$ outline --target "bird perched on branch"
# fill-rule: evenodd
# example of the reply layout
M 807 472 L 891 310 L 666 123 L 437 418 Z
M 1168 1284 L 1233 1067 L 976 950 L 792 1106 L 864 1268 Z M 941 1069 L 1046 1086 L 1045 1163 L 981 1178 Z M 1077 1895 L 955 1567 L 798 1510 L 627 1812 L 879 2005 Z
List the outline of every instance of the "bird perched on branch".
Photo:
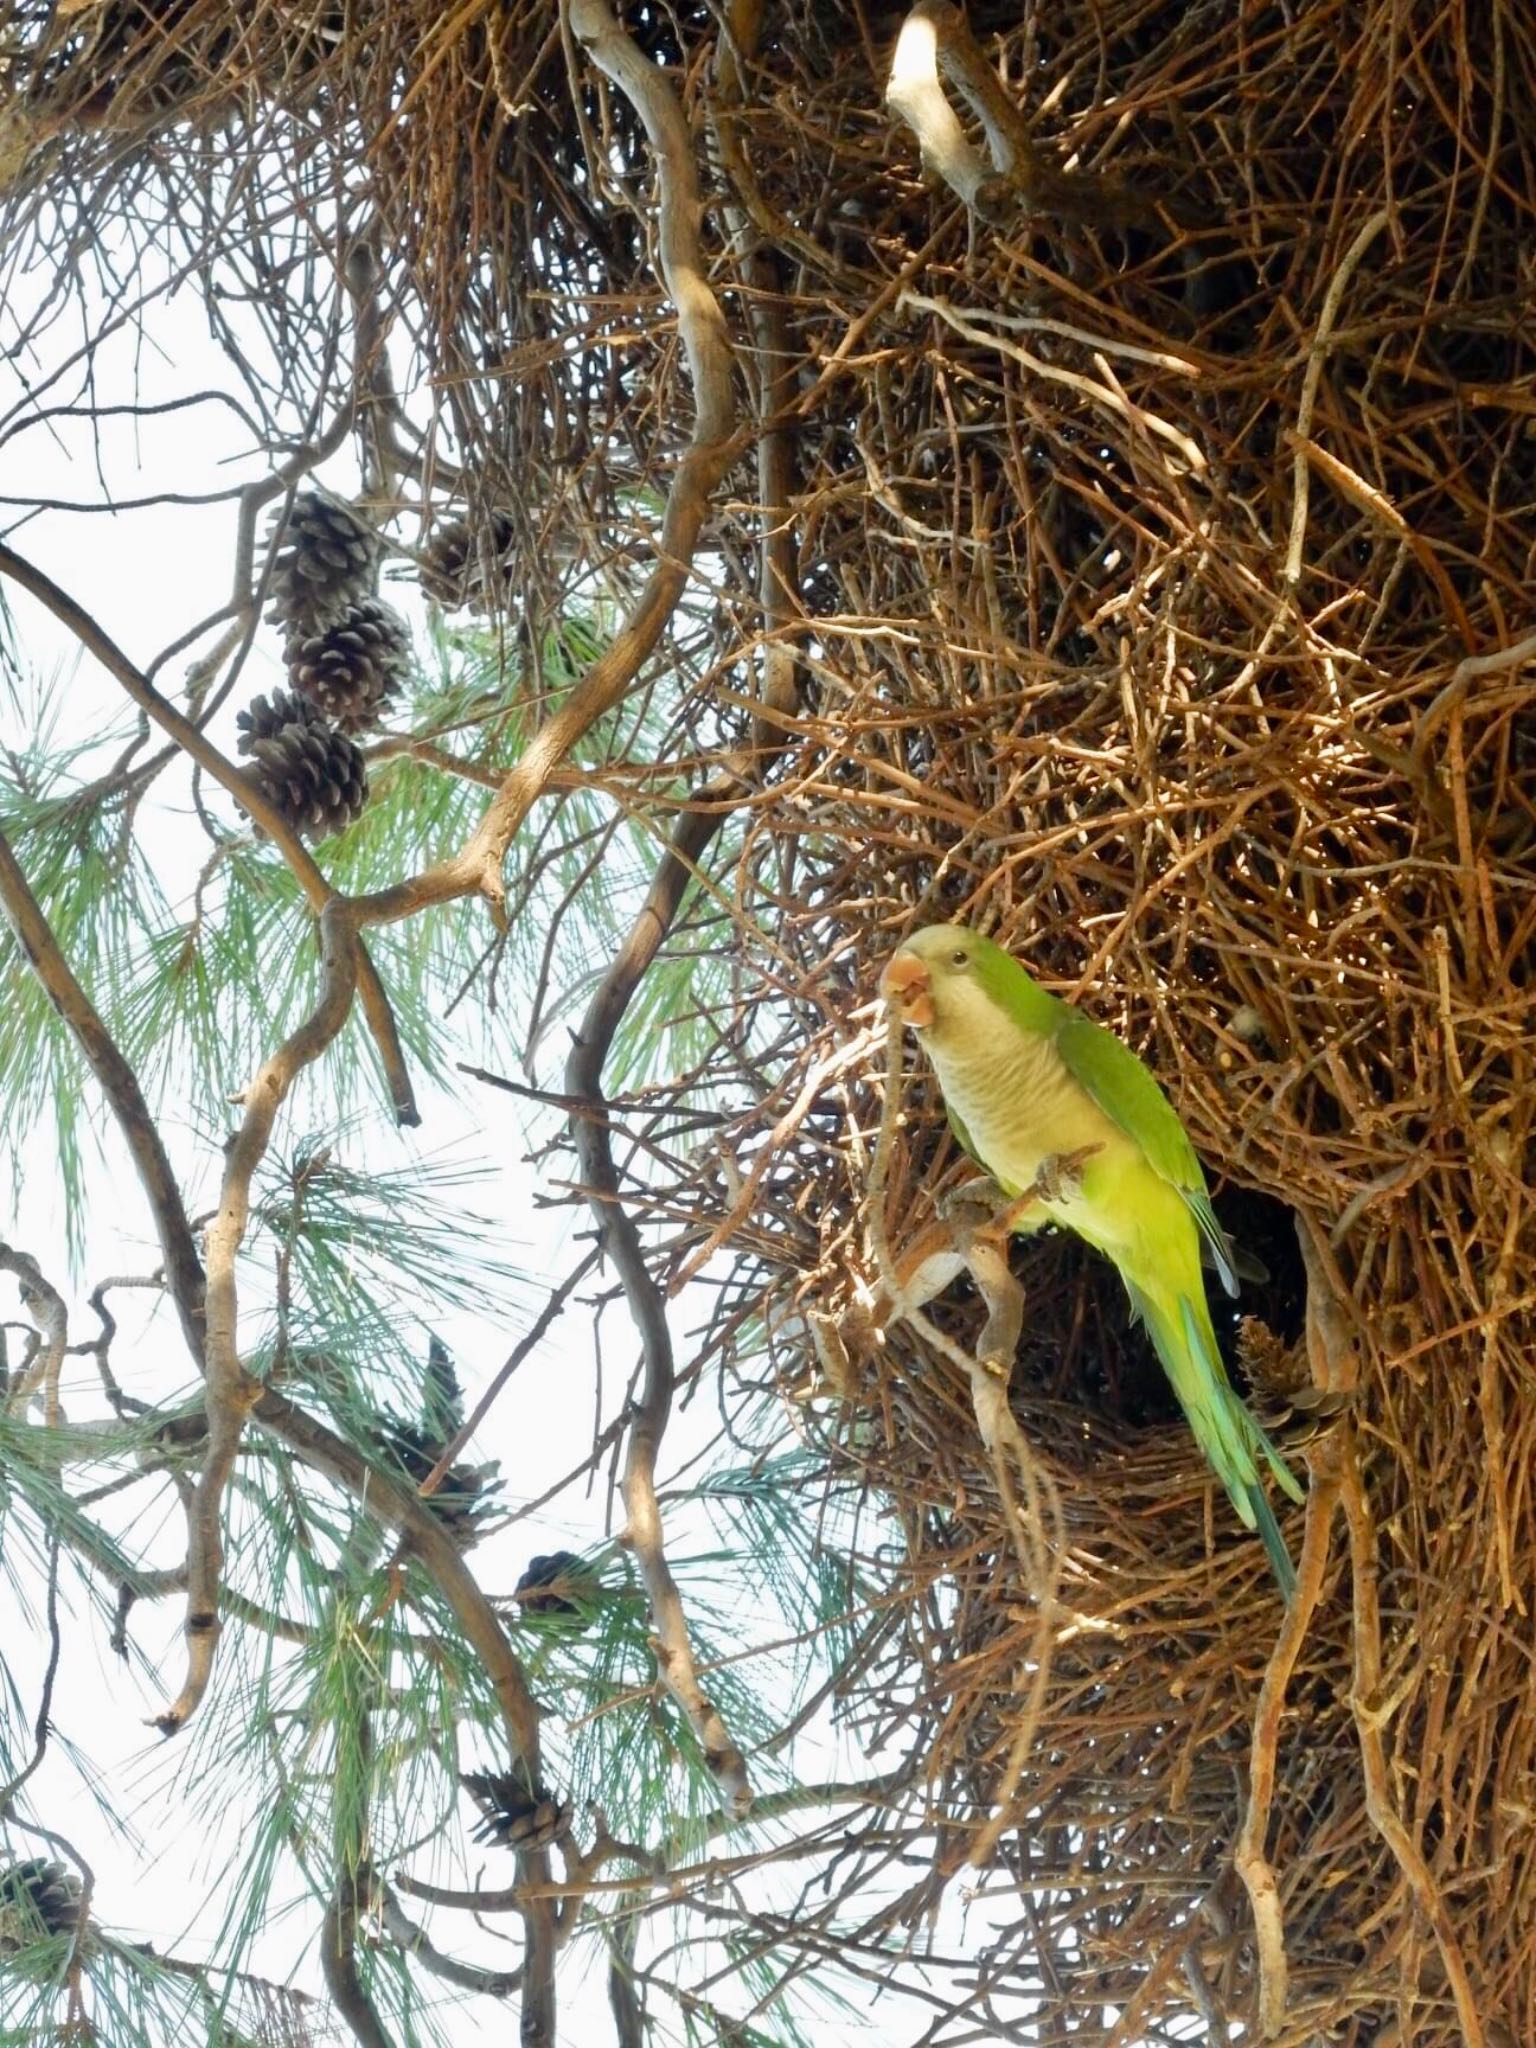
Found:
M 1295 1571 L 1263 1487 L 1265 1464 L 1292 1499 L 1304 1498 L 1298 1482 L 1231 1386 L 1217 1346 L 1200 1271 L 1202 1241 L 1229 1294 L 1237 1292 L 1234 1252 L 1213 1213 L 1199 1160 L 1177 1114 L 1146 1067 L 1119 1039 L 1037 985 L 1018 962 L 982 934 L 947 924 L 924 928 L 903 943 L 884 970 L 881 992 L 919 1038 L 933 1063 L 954 1135 L 1011 1199 L 996 1227 L 1027 1232 L 1051 1222 L 1076 1233 L 1114 1262 L 1200 1445 L 1246 1526 L 1259 1532 L 1286 1598 L 1295 1591 Z

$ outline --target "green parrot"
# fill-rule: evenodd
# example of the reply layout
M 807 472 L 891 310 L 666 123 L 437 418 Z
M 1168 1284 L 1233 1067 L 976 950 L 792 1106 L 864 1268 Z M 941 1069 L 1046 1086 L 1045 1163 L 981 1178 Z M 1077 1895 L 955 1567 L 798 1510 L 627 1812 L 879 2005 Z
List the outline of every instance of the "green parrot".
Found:
M 884 970 L 881 992 L 919 1037 L 933 1063 L 955 1136 L 1019 1207 L 1010 1226 L 1031 1231 L 1049 1220 L 1085 1239 L 1114 1262 L 1205 1456 L 1224 1485 L 1243 1524 L 1259 1532 L 1287 1600 L 1297 1585 L 1292 1562 L 1263 1488 L 1263 1463 L 1298 1502 L 1303 1490 L 1228 1381 L 1213 1330 L 1202 1277 L 1202 1240 L 1229 1294 L 1237 1293 L 1234 1252 L 1214 1215 L 1197 1155 L 1171 1104 L 1141 1060 L 1119 1039 L 1040 987 L 1019 963 L 988 938 L 964 927 L 936 924 L 904 941 Z

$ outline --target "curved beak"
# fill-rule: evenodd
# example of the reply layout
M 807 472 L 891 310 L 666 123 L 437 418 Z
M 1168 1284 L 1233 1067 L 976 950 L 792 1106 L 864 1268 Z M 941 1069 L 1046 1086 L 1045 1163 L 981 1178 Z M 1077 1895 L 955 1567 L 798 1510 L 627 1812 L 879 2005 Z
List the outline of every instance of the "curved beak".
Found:
M 934 1023 L 935 1014 L 929 972 L 920 958 L 910 951 L 898 950 L 882 974 L 881 989 L 886 1001 L 896 1008 L 905 1024 L 919 1030 L 927 1029 Z

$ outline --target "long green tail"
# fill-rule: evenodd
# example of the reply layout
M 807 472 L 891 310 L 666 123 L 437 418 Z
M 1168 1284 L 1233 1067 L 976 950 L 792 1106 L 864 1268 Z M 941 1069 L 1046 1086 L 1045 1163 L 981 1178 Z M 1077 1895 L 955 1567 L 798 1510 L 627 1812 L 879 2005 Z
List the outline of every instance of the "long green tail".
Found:
M 1165 1305 L 1127 1279 L 1126 1284 L 1134 1310 L 1141 1317 L 1203 1453 L 1225 1487 L 1243 1524 L 1259 1533 L 1286 1601 L 1293 1597 L 1297 1584 L 1293 1564 L 1264 1489 L 1259 1460 L 1265 1460 L 1288 1496 L 1301 1502 L 1305 1492 L 1259 1424 L 1252 1417 L 1229 1382 L 1204 1305 L 1180 1293 Z

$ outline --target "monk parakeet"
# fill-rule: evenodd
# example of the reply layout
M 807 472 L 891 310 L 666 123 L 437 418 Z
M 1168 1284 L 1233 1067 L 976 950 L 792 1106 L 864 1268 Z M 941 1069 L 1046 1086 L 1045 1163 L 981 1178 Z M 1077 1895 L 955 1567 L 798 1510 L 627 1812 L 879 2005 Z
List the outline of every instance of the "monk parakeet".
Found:
M 905 941 L 884 970 L 882 992 L 917 1033 L 936 1069 L 951 1126 L 960 1142 L 1011 1198 L 1042 1191 L 1013 1227 L 1033 1231 L 1049 1220 L 1085 1239 L 1114 1262 L 1201 1447 L 1247 1528 L 1258 1528 L 1286 1598 L 1295 1591 L 1295 1573 L 1260 1477 L 1265 1463 L 1291 1498 L 1303 1499 L 1301 1487 L 1228 1381 L 1212 1327 L 1201 1269 L 1202 1239 L 1228 1293 L 1237 1293 L 1233 1251 L 1214 1215 L 1199 1160 L 1174 1108 L 1138 1057 L 1116 1037 L 1037 985 L 1019 963 L 988 938 L 961 926 L 929 926 Z

